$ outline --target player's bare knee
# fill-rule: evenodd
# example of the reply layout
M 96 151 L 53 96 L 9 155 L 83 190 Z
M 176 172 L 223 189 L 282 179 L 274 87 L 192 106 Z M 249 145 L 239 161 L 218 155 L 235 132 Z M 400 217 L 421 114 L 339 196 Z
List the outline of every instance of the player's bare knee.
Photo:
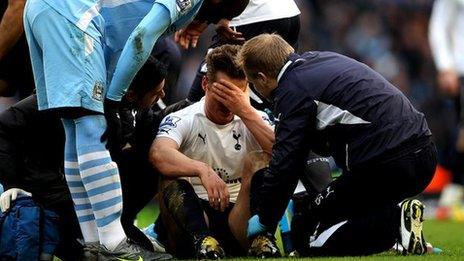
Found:
M 248 180 L 259 170 L 268 166 L 269 162 L 271 158 L 271 155 L 263 151 L 254 151 L 249 153 L 248 153 L 244 159 L 242 178 L 243 179 L 248 179 Z

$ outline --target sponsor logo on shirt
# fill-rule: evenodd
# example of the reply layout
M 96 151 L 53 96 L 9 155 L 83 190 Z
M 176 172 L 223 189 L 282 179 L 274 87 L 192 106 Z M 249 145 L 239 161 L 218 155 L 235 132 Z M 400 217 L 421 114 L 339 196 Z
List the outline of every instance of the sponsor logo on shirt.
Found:
M 158 133 L 164 133 L 169 134 L 169 131 L 173 129 L 173 128 L 177 128 L 177 124 L 181 119 L 181 118 L 174 116 L 167 116 L 160 125 Z
M 177 11 L 181 13 L 187 12 L 185 11 L 190 8 L 192 4 L 191 0 L 176 0 L 177 6 Z

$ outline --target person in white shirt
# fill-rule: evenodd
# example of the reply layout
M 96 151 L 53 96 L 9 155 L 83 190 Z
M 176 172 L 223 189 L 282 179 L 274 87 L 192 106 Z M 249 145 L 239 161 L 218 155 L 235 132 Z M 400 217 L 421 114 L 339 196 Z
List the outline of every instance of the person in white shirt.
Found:
M 235 57 L 240 47 L 232 45 L 223 45 L 210 52 L 207 57 L 208 72 L 201 83 L 206 95 L 201 101 L 165 117 L 160 125 L 157 136 L 151 148 L 150 157 L 155 167 L 168 179 L 175 179 L 162 189 L 160 199 L 161 215 L 168 232 L 168 248 L 175 256 L 183 258 L 224 258 L 224 251 L 229 255 L 243 255 L 248 243 L 246 239 L 246 223 L 249 216 L 249 193 L 251 178 L 254 172 L 266 166 L 269 159 L 268 153 L 272 150 L 274 139 L 274 132 L 267 115 L 254 109 L 250 104 L 248 96 L 248 84 L 242 69 L 235 63 Z
M 450 218 L 463 211 L 462 206 L 462 202 L 464 198 L 464 0 L 436 0 L 432 12 L 429 29 L 429 37 L 431 49 L 438 73 L 438 85 L 443 92 L 455 98 L 455 102 L 458 115 L 457 137 L 452 146 L 453 160 L 451 168 L 453 173 L 453 182 L 444 189 L 439 201 L 439 208 L 437 208 L 437 219 Z

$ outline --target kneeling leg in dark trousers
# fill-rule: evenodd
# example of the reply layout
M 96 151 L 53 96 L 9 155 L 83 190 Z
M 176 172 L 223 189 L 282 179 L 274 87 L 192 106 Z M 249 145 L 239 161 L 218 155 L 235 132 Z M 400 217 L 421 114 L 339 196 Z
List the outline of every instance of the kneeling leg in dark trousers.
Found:
M 292 223 L 292 241 L 301 256 L 336 256 L 359 255 L 367 255 L 382 252 L 393 246 L 399 235 L 400 209 L 395 203 L 374 202 L 365 205 L 362 201 L 354 202 L 344 197 L 343 189 L 337 189 L 340 184 L 344 184 L 343 179 L 335 181 L 311 202 L 309 197 L 295 201 L 295 211 Z M 358 203 L 362 207 L 357 207 Z
M 397 206 L 402 200 L 414 196 L 423 191 L 432 178 L 436 164 L 435 147 L 431 144 L 418 149 L 414 148 L 405 152 L 400 151 L 394 155 L 375 161 L 363 168 L 346 172 L 334 181 L 313 200 L 307 210 L 295 214 L 292 231 L 299 231 L 302 243 L 298 245 L 298 251 L 303 255 L 315 256 L 366 255 L 382 252 L 391 248 L 400 237 L 401 209 Z M 318 224 L 316 229 L 309 224 Z
M 394 244 L 399 236 L 400 209 L 396 204 L 389 207 L 386 206 L 370 213 L 366 213 L 364 216 L 354 217 L 350 219 L 344 220 L 332 225 L 325 224 L 321 221 L 316 228 L 313 234 L 308 236 L 307 247 L 300 252 L 305 256 L 353 256 L 368 255 L 382 252 L 391 248 Z

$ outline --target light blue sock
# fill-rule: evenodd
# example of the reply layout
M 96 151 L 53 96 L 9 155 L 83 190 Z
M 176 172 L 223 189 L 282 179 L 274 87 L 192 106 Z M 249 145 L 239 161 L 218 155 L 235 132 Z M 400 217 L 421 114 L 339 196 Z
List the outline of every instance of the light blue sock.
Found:
M 91 115 L 78 118 L 74 120 L 76 128 L 76 145 L 77 149 L 79 170 L 82 181 L 92 206 L 93 213 L 96 219 L 100 243 L 106 246 L 109 250 L 113 250 L 126 236 L 122 227 L 120 220 L 122 209 L 122 192 L 118 169 L 116 164 L 112 160 L 109 153 L 101 139 L 101 137 L 106 128 L 106 123 L 103 115 Z
M 95 242 L 99 242 L 98 232 L 92 208 L 88 197 L 80 176 L 77 159 L 76 140 L 75 125 L 73 119 L 62 119 L 62 120 L 66 135 L 64 164 L 65 168 L 64 170 L 66 179 L 74 205 L 76 213 L 83 236 L 85 243 Z

